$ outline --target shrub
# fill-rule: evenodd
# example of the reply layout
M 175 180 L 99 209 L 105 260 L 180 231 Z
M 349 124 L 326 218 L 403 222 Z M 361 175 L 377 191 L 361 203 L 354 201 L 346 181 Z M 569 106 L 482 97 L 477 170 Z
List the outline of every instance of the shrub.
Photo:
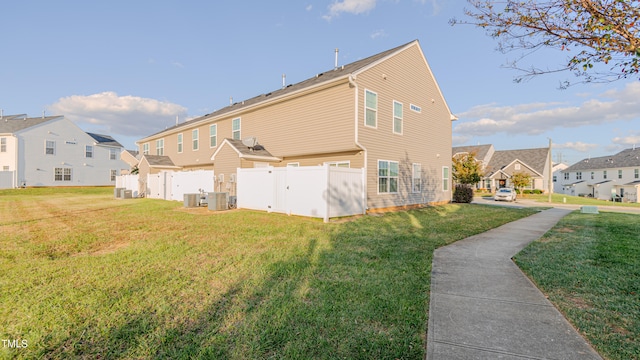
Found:
M 470 203 L 473 199 L 473 189 L 470 187 L 466 185 L 459 184 L 455 186 L 455 188 L 453 196 L 453 201 L 457 203 Z

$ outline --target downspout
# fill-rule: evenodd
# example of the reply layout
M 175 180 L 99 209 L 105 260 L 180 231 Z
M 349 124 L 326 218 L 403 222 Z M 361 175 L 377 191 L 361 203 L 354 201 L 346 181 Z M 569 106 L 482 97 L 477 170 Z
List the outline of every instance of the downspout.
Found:
M 355 134 L 355 145 L 363 151 L 364 155 L 364 164 L 363 185 L 362 204 L 363 214 L 365 214 L 367 210 L 367 193 L 368 157 L 368 152 L 365 146 L 359 142 L 359 123 L 358 125 L 359 117 L 359 95 L 358 86 L 356 82 L 356 76 L 350 74 L 348 79 L 350 86 L 353 86 L 355 90 L 355 114 L 354 118 Z

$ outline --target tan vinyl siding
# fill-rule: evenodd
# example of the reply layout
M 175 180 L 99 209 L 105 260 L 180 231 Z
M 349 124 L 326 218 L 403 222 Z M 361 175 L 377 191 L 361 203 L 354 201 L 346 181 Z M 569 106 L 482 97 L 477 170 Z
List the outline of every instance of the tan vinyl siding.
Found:
M 359 140 L 368 150 L 367 188 L 369 208 L 379 208 L 435 202 L 447 202 L 450 198 L 451 191 L 442 191 L 442 169 L 444 165 L 450 168 L 451 156 L 452 125 L 448 108 L 417 46 L 413 46 L 382 63 L 375 66 L 358 75 L 357 80 L 359 92 Z M 378 160 L 399 161 L 399 190 L 397 194 L 378 194 Z M 364 125 L 365 117 L 365 89 L 378 93 L 378 105 L 377 128 L 373 129 Z M 393 101 L 403 104 L 402 134 L 393 133 Z M 422 191 L 416 194 L 412 190 L 412 163 L 420 163 L 422 172 Z M 411 110 L 410 103 L 422 108 L 420 113 Z
M 303 156 L 286 157 L 278 164 L 273 164 L 273 166 L 286 166 L 290 163 L 297 163 L 301 166 L 315 166 L 322 165 L 327 162 L 349 162 L 351 168 L 362 168 L 364 165 L 364 155 L 362 151 L 350 151 L 350 152 Z

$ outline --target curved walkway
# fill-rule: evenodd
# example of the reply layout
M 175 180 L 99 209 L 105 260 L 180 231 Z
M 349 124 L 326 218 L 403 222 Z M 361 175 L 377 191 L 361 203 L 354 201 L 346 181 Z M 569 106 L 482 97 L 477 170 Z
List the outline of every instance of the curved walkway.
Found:
M 426 359 L 431 360 L 457 359 L 602 359 L 510 259 L 532 241 L 537 239 L 549 230 L 571 210 L 554 208 L 465 239 L 436 250 L 433 258 Z

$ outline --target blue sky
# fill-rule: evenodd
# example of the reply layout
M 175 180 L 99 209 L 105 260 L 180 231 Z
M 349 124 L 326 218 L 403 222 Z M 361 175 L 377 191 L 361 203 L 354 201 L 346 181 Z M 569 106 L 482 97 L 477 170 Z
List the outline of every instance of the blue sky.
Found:
M 6 114 L 65 115 L 85 130 L 110 134 L 128 148 L 133 148 L 136 140 L 187 119 L 203 115 L 228 105 L 230 97 L 238 101 L 280 88 L 285 73 L 287 83 L 295 83 L 334 67 L 334 48 L 339 48 L 339 64 L 346 64 L 408 42 L 418 39 L 452 112 L 460 119 L 453 123 L 454 145 L 494 144 L 497 150 L 545 147 L 551 137 L 554 143 L 554 162 L 560 154 L 569 165 L 586 157 L 608 155 L 640 143 L 640 81 L 631 79 L 605 84 L 576 85 L 566 90 L 557 90 L 561 80 L 574 79 L 569 73 L 538 77 L 523 83 L 512 82 L 517 73 L 501 66 L 520 54 L 503 54 L 495 51 L 497 44 L 480 29 L 467 25 L 449 26 L 452 17 L 462 18 L 466 1 L 459 0 L 195 1 L 35 1 L 6 1 L 1 4 L 0 108 Z M 566 53 L 550 50 L 535 54 L 530 60 L 540 67 L 552 67 L 567 60 Z

